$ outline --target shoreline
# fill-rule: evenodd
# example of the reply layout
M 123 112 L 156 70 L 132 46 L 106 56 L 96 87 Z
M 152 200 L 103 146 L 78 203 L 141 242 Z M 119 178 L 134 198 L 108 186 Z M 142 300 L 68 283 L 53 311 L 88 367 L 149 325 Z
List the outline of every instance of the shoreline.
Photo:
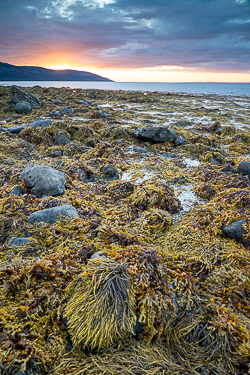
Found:
M 250 173 L 250 118 L 250 98 L 211 94 L 178 93 L 44 87 L 27 88 L 27 94 L 14 93 L 35 104 L 28 115 L 16 113 L 18 102 L 10 104 L 10 88 L 0 85 L 0 208 L 0 362 L 3 370 L 10 373 L 72 375 L 108 373 L 117 374 L 160 374 L 166 371 L 175 374 L 248 374 L 250 354 L 250 273 L 249 237 L 250 233 Z M 51 218 L 62 205 L 66 209 L 55 220 Z M 34 164 L 46 167 L 39 172 L 28 168 Z M 32 219 L 47 216 L 46 221 Z

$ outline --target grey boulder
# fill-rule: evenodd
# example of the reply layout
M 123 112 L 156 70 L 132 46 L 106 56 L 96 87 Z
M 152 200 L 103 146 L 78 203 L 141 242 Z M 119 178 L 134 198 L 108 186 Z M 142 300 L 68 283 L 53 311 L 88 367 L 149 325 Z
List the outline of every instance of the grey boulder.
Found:
M 70 140 L 65 133 L 61 132 L 59 132 L 55 137 L 55 144 L 58 145 L 64 145 L 70 142 Z
M 21 246 L 25 245 L 29 243 L 31 244 L 32 242 L 29 238 L 25 237 L 14 237 L 10 238 L 10 239 L 8 243 L 8 246 L 12 247 L 17 246 Z
M 39 128 L 37 127 L 45 128 L 51 125 L 52 123 L 53 122 L 49 119 L 45 120 L 39 119 L 29 124 L 29 126 L 33 127 L 34 128 Z
M 12 134 L 19 134 L 23 129 L 24 131 L 25 127 L 24 125 L 18 125 L 20 126 L 16 126 L 10 127 L 8 128 L 7 131 Z
M 46 222 L 53 224 L 54 223 L 59 219 L 60 215 L 62 216 L 71 218 L 75 216 L 79 217 L 78 213 L 74 207 L 69 204 L 65 204 L 63 205 L 43 210 L 37 211 L 31 214 L 28 219 L 28 222 L 32 224 L 37 221 Z
M 226 226 L 224 226 L 222 230 L 223 232 L 228 238 L 233 239 L 237 242 L 242 244 L 247 247 L 250 247 L 250 240 L 243 239 L 245 238 L 242 236 L 248 232 L 244 229 L 242 224 L 247 222 L 247 220 L 241 219 L 242 220 L 237 220 Z
M 73 114 L 74 112 L 73 108 L 65 107 L 61 109 L 61 113 L 66 114 Z
M 237 172 L 243 175 L 248 175 L 250 178 L 250 162 L 249 162 L 245 160 L 244 160 L 243 161 L 242 160 L 238 166 L 237 171 Z
M 167 126 L 156 126 L 154 127 L 146 127 L 137 129 L 134 133 L 133 133 L 135 137 L 142 140 L 149 141 L 157 143 L 164 142 L 171 142 L 175 140 L 176 139 L 176 135 L 174 130 L 172 130 Z
M 112 179 L 118 179 L 119 177 L 119 173 L 116 169 L 116 168 L 109 164 L 107 164 L 100 168 L 102 169 L 100 169 L 101 173 L 105 176 L 104 177 Z
M 29 115 L 31 111 L 32 108 L 30 104 L 26 101 L 21 101 L 17 103 L 15 107 L 17 113 L 20 114 L 24 114 Z
M 31 107 L 32 108 L 37 106 L 41 106 L 42 104 L 38 98 L 34 95 L 26 91 L 21 89 L 15 85 L 11 87 L 10 93 L 12 102 L 13 102 L 16 104 L 24 101 L 28 103 Z
M 48 166 L 40 165 L 32 165 L 34 166 L 29 166 L 20 174 L 19 180 L 25 179 L 28 187 L 32 188 L 32 193 L 39 197 L 43 195 L 56 196 L 64 193 L 64 189 L 66 180 L 64 173 L 57 170 Z

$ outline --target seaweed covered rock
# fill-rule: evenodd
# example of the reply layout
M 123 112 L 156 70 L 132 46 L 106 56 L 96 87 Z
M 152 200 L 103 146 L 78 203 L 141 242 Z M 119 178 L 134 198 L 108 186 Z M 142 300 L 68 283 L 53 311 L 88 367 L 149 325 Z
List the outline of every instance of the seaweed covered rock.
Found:
M 109 164 L 105 164 L 105 165 L 101 167 L 100 171 L 102 175 L 106 178 L 113 179 L 118 179 L 119 177 L 119 173 L 116 169 L 116 168 Z
M 181 204 L 179 200 L 175 198 L 173 189 L 167 185 L 163 183 L 148 183 L 137 188 L 137 189 L 128 199 L 133 205 L 137 206 L 141 209 L 156 208 L 168 211 L 172 213 L 179 212 L 181 208 Z
M 40 101 L 36 96 L 26 91 L 25 91 L 14 85 L 14 86 L 11 87 L 10 93 L 12 102 L 17 103 L 25 101 L 26 102 L 31 106 L 31 108 L 38 106 L 41 106 L 42 103 Z
M 81 126 L 83 127 L 79 127 L 79 129 L 74 132 L 72 139 L 74 141 L 83 142 L 87 141 L 87 140 L 89 137 L 93 137 L 94 133 L 92 129 L 85 126 Z
M 9 243 L 8 241 L 8 246 L 12 247 L 15 246 L 22 246 L 33 242 L 27 237 L 18 237 L 14 238 L 10 238 Z
M 66 132 L 60 131 L 56 134 L 55 139 L 55 144 L 58 145 L 64 145 L 70 142 L 70 140 L 65 133 Z
M 43 196 L 41 195 L 55 196 L 63 194 L 66 180 L 64 173 L 54 169 L 48 166 L 42 165 L 34 165 L 26 168 L 21 174 L 19 180 L 25 180 L 28 188 L 32 189 L 32 193 L 39 197 Z
M 9 127 L 7 130 L 9 133 L 14 134 L 18 134 L 22 132 L 25 128 L 25 125 L 16 125 L 18 126 Z
M 137 129 L 134 133 L 133 133 L 135 137 L 142 140 L 149 141 L 156 143 L 167 142 L 171 142 L 175 140 L 176 138 L 175 130 L 171 130 L 168 126 L 154 126 L 150 127 L 146 127 Z
M 13 221 L 14 220 L 10 217 L 4 215 L 0 215 L 0 243 L 4 243 L 6 239 L 7 239 L 10 231 L 12 227 Z
M 52 224 L 56 222 L 60 217 L 60 216 L 65 217 L 71 218 L 75 216 L 79 217 L 77 210 L 72 206 L 69 204 L 65 204 L 63 205 L 54 207 L 38 211 L 35 212 L 30 215 L 28 219 L 28 222 L 32 224 L 36 222 L 36 221 L 47 222 Z
M 243 160 L 243 162 L 242 160 L 238 166 L 237 171 L 237 172 L 243 175 L 248 175 L 250 179 L 250 162 L 245 160 Z
M 118 340 L 134 333 L 133 328 L 136 322 L 135 309 L 135 298 L 130 284 L 128 271 L 126 265 L 117 263 L 107 258 L 98 257 L 89 261 L 84 271 L 67 287 L 68 301 L 65 311 L 65 316 L 68 320 L 68 328 L 75 345 L 81 344 L 85 347 L 89 347 L 99 349 L 103 347 L 108 347 Z
M 248 233 L 247 232 L 245 228 L 243 226 L 244 223 L 247 223 L 247 220 L 237 220 L 228 225 L 223 227 L 223 232 L 228 238 L 233 239 L 237 242 L 242 244 L 247 247 L 250 247 L 250 240 L 248 239 L 244 239 L 244 235 Z

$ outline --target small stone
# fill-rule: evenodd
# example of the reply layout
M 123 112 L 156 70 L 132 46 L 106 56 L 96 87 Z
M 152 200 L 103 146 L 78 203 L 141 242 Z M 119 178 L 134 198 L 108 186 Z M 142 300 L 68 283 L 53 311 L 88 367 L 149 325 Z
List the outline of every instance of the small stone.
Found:
M 8 246 L 12 247 L 17 246 L 22 246 L 27 244 L 28 243 L 32 243 L 32 242 L 29 238 L 25 237 L 14 237 L 10 238 L 10 239 L 8 243 Z
M 9 194 L 11 194 L 9 195 L 13 194 L 20 197 L 22 194 L 22 189 L 17 185 L 16 184 L 12 190 L 11 190 Z
M 11 122 L 15 119 L 11 118 L 9 118 L 5 120 L 7 124 L 8 123 Z
M 223 232 L 228 238 L 233 239 L 237 242 L 242 244 L 247 247 L 250 247 L 250 240 L 243 239 L 245 238 L 242 236 L 248 232 L 243 228 L 243 223 L 247 223 L 247 220 L 241 219 L 243 220 L 237 220 L 226 226 L 224 226 L 222 230 Z
M 46 222 L 53 224 L 54 223 L 59 219 L 60 215 L 65 216 L 70 218 L 75 217 L 73 216 L 79 217 L 78 213 L 74 207 L 69 204 L 65 204 L 60 206 L 54 207 L 48 209 L 37 211 L 31 214 L 28 219 L 28 222 L 32 224 L 37 221 Z
M 31 111 L 32 108 L 28 102 L 24 101 L 21 101 L 17 103 L 15 107 L 17 113 L 20 114 L 24 114 L 29 115 Z
M 97 98 L 96 97 L 95 93 L 91 92 L 90 95 L 91 98 L 93 99 Z
M 49 119 L 45 120 L 39 119 L 29 124 L 29 126 L 33 127 L 34 128 L 39 128 L 37 127 L 45 128 L 51 125 L 52 123 L 53 122 Z
M 210 162 L 212 162 L 214 164 L 220 166 L 218 165 L 222 165 L 221 164 L 218 160 L 213 157 L 210 158 Z
M 18 125 L 20 126 L 16 126 L 10 127 L 8 128 L 7 131 L 12 134 L 19 134 L 23 129 L 24 131 L 25 127 L 24 125 Z
M 174 143 L 175 143 L 176 146 L 180 145 L 184 143 L 185 143 L 185 137 L 180 135 L 180 136 L 177 137 Z
M 20 180 L 25 179 L 28 187 L 32 188 L 32 193 L 38 197 L 45 195 L 50 196 L 55 196 L 63 194 L 66 180 L 64 173 L 57 170 L 48 166 L 42 165 L 34 165 L 26 168 L 21 174 L 19 178 Z
M 110 117 L 111 117 L 111 114 L 106 112 L 105 110 L 100 110 L 99 113 L 100 116 L 105 118 Z
M 64 145 L 70 142 L 70 140 L 64 132 L 59 132 L 55 137 L 55 144 L 58 145 Z
M 173 109 L 175 107 L 172 105 L 170 105 L 169 108 Z
M 73 108 L 65 107 L 61 109 L 61 113 L 66 114 L 73 114 L 74 112 Z
M 2 127 L 0 127 L 0 132 L 6 132 L 6 129 Z
M 135 152 L 146 153 L 147 153 L 147 150 L 141 147 L 134 147 L 133 151 Z
M 243 160 L 243 162 L 242 160 L 238 166 L 237 171 L 237 172 L 243 175 L 245 175 L 249 176 L 250 179 L 250 162 L 249 162 L 245 160 Z
M 54 102 L 55 105 L 63 105 L 63 102 L 60 100 L 56 99 Z
M 96 106 L 89 100 L 82 100 L 84 101 L 79 101 L 79 104 L 89 106 Z
M 57 111 L 51 114 L 53 117 L 62 117 L 62 115 L 61 111 Z

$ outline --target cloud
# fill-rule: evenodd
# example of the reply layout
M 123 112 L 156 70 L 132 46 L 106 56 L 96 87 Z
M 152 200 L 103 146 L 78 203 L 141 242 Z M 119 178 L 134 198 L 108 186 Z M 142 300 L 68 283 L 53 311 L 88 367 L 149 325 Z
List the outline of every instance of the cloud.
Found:
M 11 0 L 0 0 L 0 60 L 20 64 L 48 65 L 52 61 L 63 62 L 77 66 L 89 65 L 110 68 L 139 68 L 169 66 L 185 67 L 190 70 L 196 69 L 214 71 L 249 72 L 250 68 L 249 58 L 250 46 L 249 20 L 250 8 L 250 0 L 153 0 L 85 0 Z

